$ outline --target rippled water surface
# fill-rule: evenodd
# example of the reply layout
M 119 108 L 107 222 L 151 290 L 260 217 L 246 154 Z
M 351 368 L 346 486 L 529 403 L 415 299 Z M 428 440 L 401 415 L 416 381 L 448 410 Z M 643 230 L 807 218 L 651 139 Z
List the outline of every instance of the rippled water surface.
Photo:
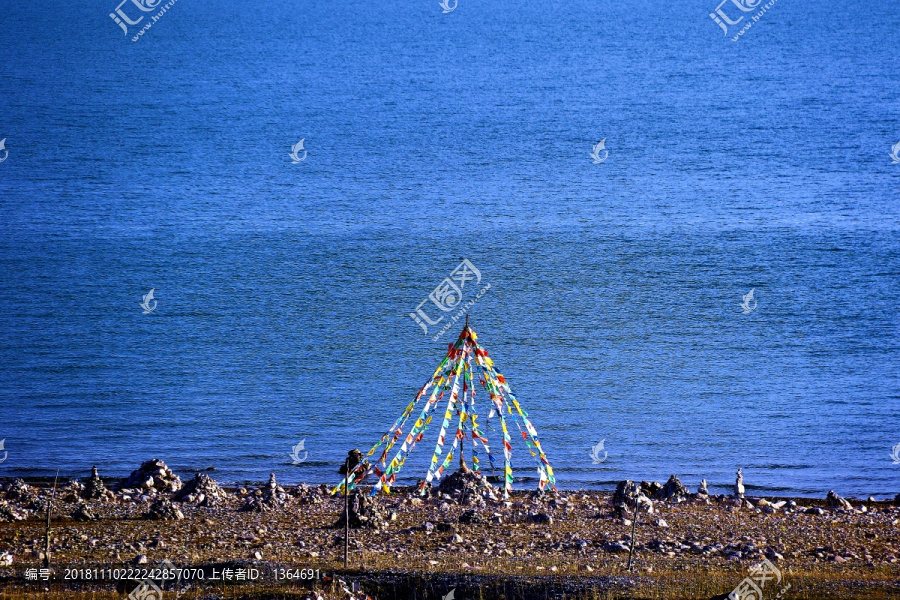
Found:
M 6 441 L 1 476 L 86 475 L 93 463 L 106 475 L 125 475 L 147 458 L 160 457 L 183 475 L 214 465 L 220 481 L 332 481 L 347 449 L 372 445 L 430 376 L 461 324 L 434 341 L 408 316 L 465 257 L 491 287 L 469 310 L 472 325 L 532 417 L 562 488 L 609 487 L 624 477 L 663 480 L 675 472 L 692 488 L 705 476 L 713 491 L 724 491 L 741 465 L 749 492 L 769 494 L 887 496 L 900 492 L 900 467 L 889 456 L 900 440 L 900 168 L 887 155 L 900 138 L 896 42 L 900 5 L 777 2 L 735 43 L 708 17 L 716 2 L 470 2 L 444 15 L 437 2 L 312 3 L 296 1 L 241 3 L 178 1 L 135 43 L 108 16 L 117 3 L 12 3 L 0 13 L 4 58 L 0 67 L 0 133 L 9 155 L 0 165 L 0 435 Z M 404 483 L 422 477 L 437 434 L 433 430 L 402 470 Z M 531 457 L 518 444 L 513 454 L 517 475 L 532 477 Z M 594 165 L 590 148 L 603 138 L 609 158 Z M 152 287 L 158 307 L 145 315 L 138 304 Z M 307 158 L 294 165 L 288 152 L 302 138 Z M 739 304 L 752 287 L 757 309 L 744 315 Z M 291 448 L 303 439 L 307 459 L 292 465 Z M 607 459 L 596 465 L 588 453 L 602 439 Z

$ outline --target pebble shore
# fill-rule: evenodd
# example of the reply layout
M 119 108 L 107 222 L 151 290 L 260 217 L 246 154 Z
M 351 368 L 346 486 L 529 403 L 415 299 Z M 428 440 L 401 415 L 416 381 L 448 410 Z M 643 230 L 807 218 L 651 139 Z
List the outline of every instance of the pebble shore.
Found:
M 790 587 L 785 598 L 900 598 L 900 507 L 893 502 L 849 501 L 836 496 L 821 500 L 719 496 L 691 493 L 670 483 L 642 488 L 650 495 L 638 500 L 639 512 L 634 526 L 634 497 L 595 491 L 544 493 L 517 491 L 506 501 L 497 493 L 458 493 L 432 490 L 426 498 L 404 489 L 373 500 L 354 498 L 348 571 L 343 571 L 343 498 L 329 495 L 326 486 L 281 487 L 274 476 L 259 488 L 225 489 L 204 473 L 183 482 L 160 461 L 149 461 L 119 485 L 104 480 L 95 472 L 87 481 L 63 484 L 55 494 L 50 545 L 55 587 L 71 595 L 106 589 L 102 583 L 56 581 L 62 569 L 77 566 L 154 565 L 166 560 L 182 567 L 237 563 L 259 566 L 266 574 L 276 568 L 317 569 L 327 580 L 282 583 L 272 589 L 296 588 L 308 598 L 377 598 L 383 582 L 405 576 L 432 582 L 436 599 L 444 596 L 440 588 L 481 578 L 484 591 L 491 580 L 573 585 L 572 596 L 616 598 L 714 598 L 733 590 L 759 561 L 768 560 Z M 30 597 L 40 589 L 23 580 L 24 569 L 42 567 L 45 550 L 45 518 L 50 490 L 7 479 L 0 490 L 0 591 Z M 217 597 L 208 584 L 197 584 L 184 597 Z M 247 584 L 247 597 L 271 586 L 274 580 Z M 633 570 L 626 568 L 635 529 Z M 362 591 L 350 589 L 350 580 L 361 582 Z

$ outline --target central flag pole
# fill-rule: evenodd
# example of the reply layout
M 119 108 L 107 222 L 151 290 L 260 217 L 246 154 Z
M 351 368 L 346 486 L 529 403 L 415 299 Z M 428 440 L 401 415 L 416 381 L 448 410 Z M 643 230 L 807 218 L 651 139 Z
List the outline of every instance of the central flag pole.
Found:
M 345 461 L 344 503 L 345 534 L 344 537 L 344 551 L 343 556 L 344 570 L 346 571 L 348 567 L 349 537 L 349 478 L 350 468 L 349 466 L 350 460 L 349 455 Z

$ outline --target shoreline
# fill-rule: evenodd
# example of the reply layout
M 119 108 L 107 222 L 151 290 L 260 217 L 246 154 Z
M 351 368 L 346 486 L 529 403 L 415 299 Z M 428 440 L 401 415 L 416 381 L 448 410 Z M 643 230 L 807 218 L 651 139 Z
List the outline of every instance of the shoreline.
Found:
M 840 494 L 840 486 L 831 486 L 828 490 L 807 495 L 767 493 L 751 485 L 746 485 L 746 497 L 813 502 L 824 499 L 829 491 L 834 490 Z M 40 488 L 52 488 L 54 481 L 53 476 L 23 476 L 5 475 L 0 478 L 0 485 L 20 479 L 29 485 Z M 613 482 L 599 487 L 586 488 L 557 486 L 559 493 L 569 494 L 586 493 L 613 493 L 618 482 Z M 900 487 L 897 492 L 872 494 L 863 499 L 857 496 L 843 496 L 848 500 L 855 503 L 869 503 L 869 498 L 875 498 L 876 503 L 893 502 L 900 496 Z M 230 491 L 236 491 L 242 488 L 260 487 L 266 480 L 249 480 L 219 482 L 219 486 Z M 324 485 L 330 488 L 340 485 L 341 479 L 337 474 L 333 480 L 322 482 L 299 481 L 288 485 L 297 486 L 318 487 Z M 61 476 L 58 481 L 59 486 L 86 480 L 86 476 Z M 101 476 L 102 481 L 109 487 L 114 487 L 128 477 Z M 191 476 L 200 473 L 215 478 L 216 468 L 208 468 L 200 471 L 190 472 Z M 514 491 L 527 493 L 533 491 L 534 487 L 514 484 Z M 411 490 L 415 488 L 414 484 L 395 484 L 394 489 Z M 710 496 L 732 496 L 728 493 L 711 493 Z M 723 487 L 710 485 L 709 487 L 719 489 Z

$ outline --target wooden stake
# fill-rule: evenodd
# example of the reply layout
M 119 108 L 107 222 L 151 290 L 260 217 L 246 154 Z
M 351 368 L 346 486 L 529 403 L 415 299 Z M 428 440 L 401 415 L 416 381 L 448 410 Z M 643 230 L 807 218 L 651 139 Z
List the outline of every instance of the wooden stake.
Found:
M 43 563 L 45 568 L 49 568 L 50 562 L 50 535 L 51 529 L 52 503 L 56 493 L 58 476 L 58 470 L 54 480 L 53 495 L 48 499 L 47 508 L 47 517 L 45 533 L 45 555 Z
M 461 472 L 466 472 L 468 469 L 465 462 L 464 455 L 464 451 L 465 431 L 463 425 L 462 434 L 462 438 L 460 441 L 460 449 L 459 464 L 459 468 Z
M 632 570 L 632 559 L 635 545 L 636 527 L 639 514 L 639 505 L 638 501 L 639 489 L 640 489 L 639 484 L 635 483 L 634 498 L 635 506 L 633 516 L 632 531 L 628 563 L 627 568 L 630 573 Z
M 349 538 L 349 474 L 350 470 L 349 463 L 350 460 L 348 456 L 345 462 L 345 475 L 344 498 L 345 533 L 344 548 L 344 555 L 343 559 L 344 565 L 344 569 L 347 570 L 348 566 Z

